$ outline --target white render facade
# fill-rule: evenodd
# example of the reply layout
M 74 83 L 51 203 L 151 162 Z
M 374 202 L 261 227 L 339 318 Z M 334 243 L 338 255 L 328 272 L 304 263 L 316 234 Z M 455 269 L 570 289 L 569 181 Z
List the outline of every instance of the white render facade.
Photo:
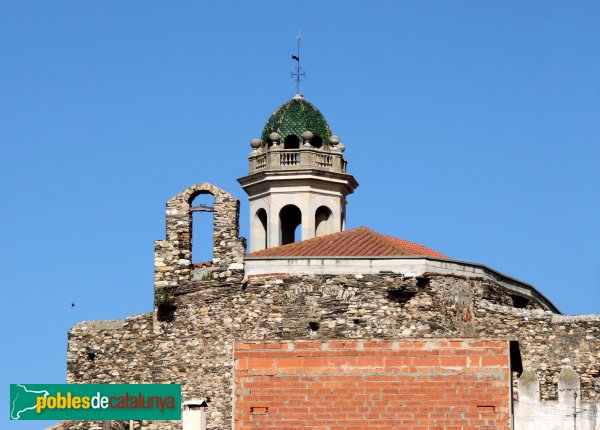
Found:
M 249 183 L 244 186 L 249 195 L 250 215 L 250 252 L 278 246 L 290 242 L 285 240 L 285 223 L 290 221 L 285 219 L 285 207 L 298 207 L 300 214 L 300 235 L 296 240 L 304 240 L 345 230 L 345 219 L 346 197 L 345 190 L 348 186 L 347 181 L 335 178 L 323 178 L 316 172 L 299 172 L 295 174 L 273 172 L 269 172 L 253 183 Z M 261 214 L 266 214 L 266 222 L 262 223 Z

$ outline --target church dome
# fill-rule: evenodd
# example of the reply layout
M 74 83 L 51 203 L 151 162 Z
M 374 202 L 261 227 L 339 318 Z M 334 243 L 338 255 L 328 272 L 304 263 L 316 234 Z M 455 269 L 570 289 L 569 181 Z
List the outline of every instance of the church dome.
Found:
M 263 146 L 271 144 L 269 137 L 274 132 L 279 134 L 281 141 L 286 149 L 293 149 L 298 147 L 303 140 L 303 135 L 307 130 L 313 134 L 310 140 L 311 145 L 318 148 L 324 145 L 329 146 L 331 134 L 330 127 L 322 114 L 315 106 L 304 99 L 302 95 L 298 94 L 276 110 L 268 120 L 263 130 L 261 138 Z M 305 137 L 310 135 L 305 133 Z

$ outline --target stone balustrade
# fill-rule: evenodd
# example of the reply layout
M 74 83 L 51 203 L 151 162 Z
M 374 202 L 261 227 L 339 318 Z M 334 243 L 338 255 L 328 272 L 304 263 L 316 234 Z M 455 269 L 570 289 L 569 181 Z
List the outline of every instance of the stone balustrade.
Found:
M 336 172 L 345 173 L 347 162 L 340 151 L 336 149 L 315 148 L 311 146 L 305 146 L 295 149 L 283 149 L 279 147 L 272 146 L 270 149 L 260 148 L 251 152 L 248 157 L 249 161 L 249 172 L 250 174 L 262 171 L 299 169 L 314 168 Z

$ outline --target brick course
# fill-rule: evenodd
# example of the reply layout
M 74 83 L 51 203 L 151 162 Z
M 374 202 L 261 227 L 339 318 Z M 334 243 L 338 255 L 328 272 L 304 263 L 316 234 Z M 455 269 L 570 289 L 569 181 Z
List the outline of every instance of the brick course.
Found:
M 396 341 L 357 340 L 347 341 L 276 341 L 236 343 L 234 347 L 235 369 L 235 426 L 237 430 L 260 428 L 281 430 L 303 428 L 331 430 L 373 428 L 386 429 L 400 428 L 412 430 L 453 429 L 510 429 L 510 362 L 508 341 L 472 340 L 427 340 Z

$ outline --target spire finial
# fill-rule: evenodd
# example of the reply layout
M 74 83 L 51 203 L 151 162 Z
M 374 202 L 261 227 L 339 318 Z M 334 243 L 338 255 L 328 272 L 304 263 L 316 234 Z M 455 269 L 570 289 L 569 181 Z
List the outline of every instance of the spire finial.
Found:
M 292 55 L 292 59 L 297 62 L 296 71 L 291 71 L 291 76 L 296 82 L 296 93 L 300 95 L 300 83 L 303 77 L 305 77 L 305 73 L 300 65 L 300 51 L 301 35 L 299 30 L 296 37 L 297 43 L 297 55 Z

